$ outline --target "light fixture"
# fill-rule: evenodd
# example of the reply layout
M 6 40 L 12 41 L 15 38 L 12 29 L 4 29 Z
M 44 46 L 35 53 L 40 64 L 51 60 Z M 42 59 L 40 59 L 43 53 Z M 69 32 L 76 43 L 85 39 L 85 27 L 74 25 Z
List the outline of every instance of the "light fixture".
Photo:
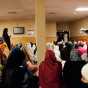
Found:
M 81 12 L 84 11 L 88 11 L 88 7 L 78 7 L 80 8 L 76 8 L 75 11 Z
M 8 14 L 16 14 L 18 12 L 14 11 L 9 11 Z
M 52 15 L 57 13 L 53 12 L 50 12 L 47 14 L 52 14 Z

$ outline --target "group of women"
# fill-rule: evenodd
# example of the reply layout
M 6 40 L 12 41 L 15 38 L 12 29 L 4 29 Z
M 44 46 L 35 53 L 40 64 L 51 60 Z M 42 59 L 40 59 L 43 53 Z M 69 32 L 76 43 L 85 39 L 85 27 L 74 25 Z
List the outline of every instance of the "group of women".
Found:
M 58 43 L 53 45 L 51 44 L 47 44 L 45 55 L 45 59 L 40 64 L 34 63 L 33 55 L 30 54 L 32 54 L 29 46 L 20 45 L 16 45 L 13 49 L 12 47 L 11 49 L 10 38 L 8 35 L 8 33 L 4 33 L 8 31 L 8 29 L 5 29 L 3 33 L 3 38 L 0 38 L 0 88 L 88 88 L 88 77 L 86 76 L 88 72 L 88 68 L 87 59 L 88 59 L 87 44 L 82 42 L 78 43 L 68 43 L 64 44 L 62 43 Z M 86 54 L 86 60 L 84 57 Z M 83 57 L 85 59 L 80 59 Z M 81 55 L 85 54 L 84 55 L 84 56 Z M 35 49 L 37 50 L 36 47 Z

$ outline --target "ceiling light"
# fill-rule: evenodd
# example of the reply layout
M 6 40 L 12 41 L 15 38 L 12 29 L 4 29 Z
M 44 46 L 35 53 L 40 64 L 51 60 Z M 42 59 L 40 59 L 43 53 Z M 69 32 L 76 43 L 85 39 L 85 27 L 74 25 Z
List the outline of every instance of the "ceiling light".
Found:
M 80 8 L 76 8 L 75 11 L 80 11 L 78 12 L 84 11 L 88 11 L 88 7 L 84 7 L 82 8 L 81 6 Z
M 9 14 L 16 14 L 18 12 L 14 11 L 10 11 L 10 12 L 7 13 Z
M 54 12 L 50 12 L 47 14 L 57 14 Z

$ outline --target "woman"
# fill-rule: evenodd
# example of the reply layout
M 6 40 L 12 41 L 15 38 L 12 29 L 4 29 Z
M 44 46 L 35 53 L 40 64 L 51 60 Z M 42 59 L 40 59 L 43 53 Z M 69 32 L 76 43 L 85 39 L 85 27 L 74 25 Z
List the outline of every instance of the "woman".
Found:
M 88 63 L 84 65 L 81 70 L 81 76 L 82 74 L 81 82 L 82 80 L 80 87 L 81 88 L 88 88 Z
M 8 29 L 6 27 L 3 32 L 3 35 L 2 36 L 7 45 L 10 51 L 11 47 L 10 38 L 8 34 Z
M 63 69 L 63 78 L 66 88 L 80 88 L 81 78 L 81 68 L 87 63 L 84 61 L 66 61 Z
M 78 48 L 79 47 L 76 43 L 75 47 L 71 50 L 70 56 L 70 60 L 73 61 L 81 61 L 81 57 L 79 53 Z
M 4 43 L 2 38 L 0 36 L 0 64 L 5 65 L 6 63 L 9 52 L 9 50 L 8 49 Z
M 46 52 L 45 57 L 45 58 L 44 62 L 41 63 L 39 67 L 39 75 L 40 87 L 43 88 L 62 88 L 61 80 L 62 74 L 62 67 L 60 61 L 59 64 L 56 60 L 55 55 L 53 51 L 48 49 Z
M 8 58 L 6 66 L 3 71 L 3 76 L 2 77 L 3 79 L 2 84 L 0 88 L 38 88 L 37 82 L 37 78 L 34 76 L 33 76 L 32 72 L 28 69 L 27 68 L 26 60 L 25 57 L 26 59 L 25 53 L 19 48 L 17 47 L 13 49 L 10 54 Z

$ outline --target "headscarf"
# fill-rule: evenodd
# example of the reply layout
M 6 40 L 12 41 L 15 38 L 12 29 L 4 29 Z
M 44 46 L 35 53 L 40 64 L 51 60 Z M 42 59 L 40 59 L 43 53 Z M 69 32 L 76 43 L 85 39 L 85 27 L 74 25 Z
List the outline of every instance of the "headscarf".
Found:
M 57 45 L 54 46 L 54 51 L 57 61 L 61 61 L 60 62 L 62 61 L 60 57 L 60 53 L 59 46 Z
M 23 51 L 19 50 L 21 49 L 17 47 L 13 49 L 8 57 L 7 63 L 7 67 L 10 68 L 15 68 L 21 65 L 23 65 L 25 59 L 25 55 Z
M 81 70 L 81 74 L 83 79 L 88 82 L 88 63 L 84 65 Z
M 52 64 L 56 62 L 56 58 L 54 52 L 52 50 L 48 49 L 45 54 L 45 62 L 49 63 L 53 63 Z
M 4 52 L 5 48 L 5 46 L 2 42 L 0 45 L 0 64 L 4 64 L 4 60 L 6 59 L 6 56 Z
M 61 63 L 57 63 L 54 52 L 51 50 L 46 50 L 45 57 L 45 61 L 40 64 L 39 69 L 39 76 L 40 86 L 43 88 L 61 88 L 61 80 L 60 79 L 62 70 Z

